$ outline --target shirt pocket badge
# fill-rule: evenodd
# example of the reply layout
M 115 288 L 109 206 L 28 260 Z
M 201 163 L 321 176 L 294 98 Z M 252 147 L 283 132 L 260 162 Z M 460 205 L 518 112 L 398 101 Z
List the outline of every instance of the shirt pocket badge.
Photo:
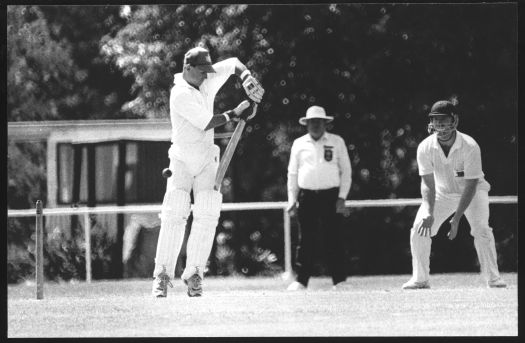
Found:
M 462 162 L 458 162 L 456 163 L 455 164 L 454 173 L 455 177 L 464 177 L 464 163 Z
M 324 159 L 328 162 L 329 162 L 333 160 L 333 146 L 326 146 L 325 144 L 324 149 Z

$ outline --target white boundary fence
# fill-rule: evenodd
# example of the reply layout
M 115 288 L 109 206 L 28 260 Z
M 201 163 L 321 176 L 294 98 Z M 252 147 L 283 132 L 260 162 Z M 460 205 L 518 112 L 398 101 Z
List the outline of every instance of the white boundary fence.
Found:
M 137 205 L 115 206 L 86 207 L 70 208 L 45 208 L 41 211 L 43 216 L 62 215 L 84 215 L 84 224 L 86 244 L 86 280 L 89 284 L 92 280 L 91 269 L 91 230 L 89 216 L 91 214 L 96 214 L 125 213 L 129 214 L 138 213 L 160 213 L 161 207 L 160 203 L 155 205 Z M 283 277 L 288 278 L 292 275 L 291 236 L 291 230 L 290 217 L 286 210 L 287 202 L 247 202 L 243 203 L 223 203 L 222 211 L 272 210 L 280 210 L 283 212 L 284 244 L 284 267 L 285 271 Z M 421 198 L 414 199 L 390 199 L 368 200 L 347 200 L 345 203 L 346 207 L 382 207 L 417 206 L 421 204 Z M 36 217 L 38 223 L 37 209 L 26 209 L 24 210 L 8 210 L 8 218 L 23 217 Z M 518 204 L 518 196 L 510 196 L 490 196 L 488 201 L 492 204 Z M 44 275 L 36 275 L 38 279 Z M 37 261 L 42 261 L 40 257 Z

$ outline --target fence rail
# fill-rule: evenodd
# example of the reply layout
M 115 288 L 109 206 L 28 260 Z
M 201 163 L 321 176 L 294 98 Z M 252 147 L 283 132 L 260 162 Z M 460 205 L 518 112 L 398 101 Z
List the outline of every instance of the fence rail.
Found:
M 43 215 L 69 215 L 92 214 L 125 213 L 153 213 L 160 212 L 161 208 L 160 204 L 152 205 L 136 205 L 114 206 L 84 207 L 43 208 Z M 413 199 L 381 199 L 359 200 L 347 200 L 345 203 L 346 207 L 385 207 L 408 206 L 416 206 L 421 204 L 421 198 Z M 232 203 L 223 203 L 221 211 L 267 210 L 286 209 L 288 202 L 254 202 Z M 518 196 L 490 196 L 488 201 L 492 204 L 510 204 L 518 202 Z M 31 217 L 36 215 L 35 209 L 28 209 L 18 210 L 10 209 L 8 212 L 8 217 Z
M 114 206 L 87 207 L 65 208 L 42 208 L 41 216 L 80 215 L 84 215 L 84 225 L 86 244 L 86 280 L 89 284 L 92 278 L 91 263 L 91 233 L 89 214 L 134 213 L 159 213 L 161 209 L 160 203 L 153 205 L 136 205 Z M 291 236 L 291 227 L 289 214 L 286 210 L 287 206 L 287 202 L 247 202 L 243 203 L 222 203 L 222 211 L 272 210 L 283 210 L 284 248 L 284 267 L 285 271 L 283 277 L 288 278 L 292 275 Z M 414 199 L 381 199 L 359 200 L 347 200 L 345 203 L 346 207 L 392 207 L 415 206 L 420 205 L 422 200 L 419 198 Z M 518 196 L 511 195 L 509 196 L 489 196 L 489 203 L 494 204 L 518 204 Z M 38 221 L 37 209 L 24 209 L 22 210 L 8 210 L 8 217 L 11 218 L 36 216 Z

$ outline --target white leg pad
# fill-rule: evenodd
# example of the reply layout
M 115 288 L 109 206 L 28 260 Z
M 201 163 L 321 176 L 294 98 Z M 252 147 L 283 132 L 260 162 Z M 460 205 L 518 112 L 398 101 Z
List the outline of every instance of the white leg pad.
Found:
M 412 280 L 416 282 L 424 282 L 429 280 L 430 266 L 430 261 L 431 245 L 432 241 L 430 237 L 426 236 L 420 236 L 413 227 L 411 230 L 410 239 L 411 246 L 412 262 L 413 273 Z
M 491 281 L 496 280 L 500 278 L 497 262 L 497 255 L 495 246 L 495 242 L 492 230 L 487 230 L 482 233 L 478 233 L 474 235 L 474 243 L 475 247 L 478 257 L 480 265 L 481 273 L 487 281 Z
M 168 189 L 165 194 L 160 215 L 161 221 L 161 226 L 157 246 L 155 261 L 155 267 L 153 275 L 155 277 L 164 270 L 170 278 L 174 278 L 175 268 L 177 260 L 182 244 L 184 237 L 186 222 L 190 212 L 190 194 L 185 191 L 174 189 Z
M 197 268 L 201 278 L 210 254 L 214 239 L 215 233 L 219 218 L 222 204 L 222 194 L 214 190 L 199 191 L 195 196 L 195 202 L 193 210 L 193 222 L 187 244 L 187 256 L 186 267 L 181 277 L 185 280 L 195 273 Z

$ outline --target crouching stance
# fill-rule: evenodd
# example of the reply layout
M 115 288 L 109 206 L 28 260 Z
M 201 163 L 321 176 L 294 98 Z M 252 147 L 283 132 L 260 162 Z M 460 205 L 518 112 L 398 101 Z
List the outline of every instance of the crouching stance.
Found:
M 181 278 L 187 286 L 189 297 L 202 296 L 202 286 L 203 274 L 212 246 L 222 204 L 222 194 L 214 189 L 214 182 L 218 167 L 220 150 L 214 143 L 214 128 L 224 124 L 230 120 L 247 119 L 255 114 L 241 105 L 222 114 L 213 115 L 214 97 L 232 73 L 241 77 L 246 91 L 251 100 L 256 103 L 260 102 L 264 91 L 257 81 L 237 58 L 229 58 L 212 65 L 208 50 L 197 46 L 185 54 L 183 72 L 174 75 L 174 84 L 170 96 L 170 117 L 172 128 L 172 144 L 168 152 L 172 174 L 168 181 L 161 211 L 161 226 L 156 251 L 153 287 L 152 292 L 154 297 L 166 297 L 168 285 L 173 287 L 170 281 L 174 276 L 176 263 L 183 241 L 186 223 L 190 210 L 190 191 L 194 193 L 193 221 L 187 244 L 187 262 Z
M 480 149 L 474 139 L 467 135 L 457 131 L 458 116 L 452 103 L 448 101 L 438 101 L 432 106 L 430 114 L 429 133 L 433 133 L 419 144 L 417 151 L 417 162 L 422 181 L 421 185 L 422 203 L 417 213 L 410 235 L 413 274 L 411 279 L 401 287 L 405 289 L 415 289 L 430 288 L 429 279 L 430 266 L 431 238 L 436 235 L 443 222 L 454 213 L 449 223 L 451 228 L 448 237 L 451 241 L 456 237 L 460 219 L 464 213 L 470 225 L 475 247 L 479 260 L 481 272 L 485 278 L 488 287 L 506 287 L 505 282 L 500 278 L 497 262 L 497 257 L 492 229 L 489 225 L 489 196 L 490 184 L 485 180 L 482 169 Z

